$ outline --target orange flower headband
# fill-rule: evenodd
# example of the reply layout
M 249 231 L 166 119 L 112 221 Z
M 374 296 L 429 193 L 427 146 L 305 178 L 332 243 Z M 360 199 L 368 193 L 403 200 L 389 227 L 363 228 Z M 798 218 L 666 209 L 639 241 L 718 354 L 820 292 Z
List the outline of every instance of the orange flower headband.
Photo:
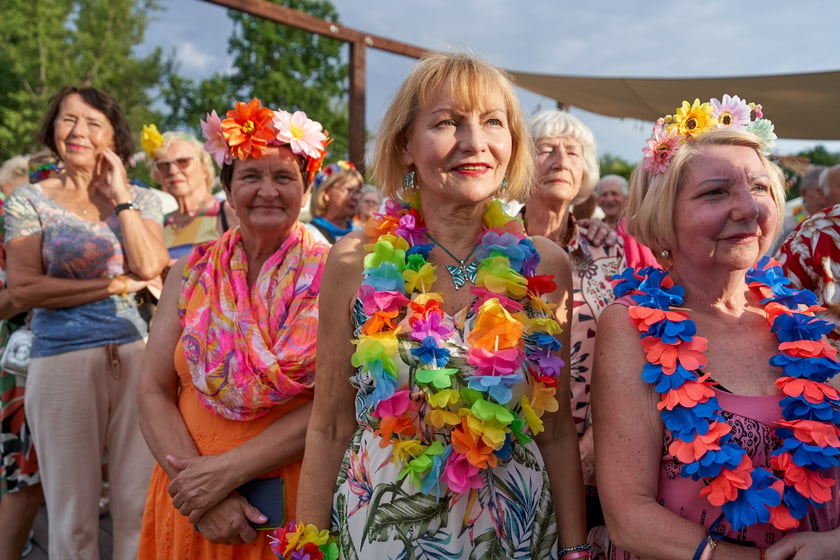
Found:
M 220 119 L 215 110 L 206 115 L 206 120 L 201 120 L 201 126 L 207 140 L 204 147 L 214 158 L 219 167 L 232 163 L 234 159 L 260 159 L 269 146 L 277 146 L 288 145 L 292 152 L 306 159 L 307 183 L 311 183 L 316 173 L 321 169 L 326 153 L 326 148 L 332 140 L 319 122 L 309 119 L 302 110 L 291 113 L 281 110 L 274 110 L 263 106 L 258 98 L 254 98 L 247 103 L 236 101 L 234 109 L 228 111 L 224 120 Z

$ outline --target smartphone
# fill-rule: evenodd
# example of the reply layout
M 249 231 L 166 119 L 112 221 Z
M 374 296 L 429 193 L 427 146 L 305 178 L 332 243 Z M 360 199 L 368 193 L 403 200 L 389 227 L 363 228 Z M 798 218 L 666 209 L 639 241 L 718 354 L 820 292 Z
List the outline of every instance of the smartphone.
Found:
M 256 530 L 272 530 L 285 525 L 285 485 L 282 477 L 272 477 L 274 478 L 254 479 L 242 485 L 236 489 L 249 503 L 261 511 L 268 519 L 264 524 L 251 524 Z

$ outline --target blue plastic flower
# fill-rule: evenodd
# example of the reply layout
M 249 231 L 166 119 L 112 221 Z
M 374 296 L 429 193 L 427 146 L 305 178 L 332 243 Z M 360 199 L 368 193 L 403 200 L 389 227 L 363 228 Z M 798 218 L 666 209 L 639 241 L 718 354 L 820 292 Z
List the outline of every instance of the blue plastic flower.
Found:
M 737 500 L 725 503 L 722 507 L 725 517 L 732 525 L 733 529 L 737 531 L 757 523 L 767 523 L 770 519 L 770 508 L 777 506 L 781 503 L 781 496 L 770 486 L 776 479 L 765 468 L 755 468 L 752 473 L 752 486 L 745 491 L 739 491 Z
M 696 326 L 694 322 L 690 320 L 673 321 L 664 319 L 652 325 L 649 329 L 642 337 L 647 337 L 652 336 L 661 339 L 664 344 L 675 344 L 681 341 L 691 341 L 696 333 Z
M 702 478 L 712 478 L 718 476 L 724 467 L 733 470 L 739 466 L 746 451 L 731 443 L 722 445 L 719 450 L 709 450 L 697 461 L 684 465 L 682 469 L 682 475 L 686 477 L 690 477 L 694 480 L 698 480 Z
M 554 335 L 551 335 L 542 331 L 537 331 L 524 337 L 525 344 L 539 347 L 541 349 L 552 351 L 556 351 L 560 349 L 562 345 L 561 344 Z
M 661 414 L 663 422 L 676 438 L 686 441 L 692 441 L 696 434 L 704 435 L 708 432 L 711 421 L 723 421 L 717 412 L 719 405 L 715 397 L 690 409 L 681 405 L 675 406 L 672 410 L 662 409 Z
M 794 397 L 789 396 L 782 399 L 780 403 L 784 418 L 791 420 L 796 419 L 822 421 L 840 425 L 840 403 L 833 403 L 829 400 L 825 400 L 820 403 L 810 403 L 804 396 Z
M 486 393 L 497 403 L 506 404 L 512 399 L 512 387 L 523 379 L 523 375 L 519 373 L 501 375 L 499 376 L 475 375 L 471 376 L 468 381 L 468 387 L 481 392 Z
M 648 267 L 651 271 L 645 279 L 643 279 L 638 288 L 640 293 L 633 296 L 638 305 L 666 310 L 672 305 L 681 305 L 683 301 L 685 290 L 680 286 L 675 284 L 670 288 L 666 288 L 662 287 L 662 281 L 667 274 L 665 271 Z
M 808 511 L 812 500 L 810 500 L 801 495 L 793 486 L 785 486 L 783 493 L 783 500 L 793 518 L 800 519 L 804 518 Z
M 389 374 L 384 368 L 380 359 L 373 362 L 366 364 L 372 377 L 375 381 L 374 389 L 370 394 L 365 401 L 365 407 L 368 408 L 374 406 L 381 401 L 391 398 L 395 393 L 398 386 L 398 380 Z
M 405 281 L 401 271 L 393 263 L 385 262 L 374 268 L 365 270 L 363 284 L 372 286 L 379 291 L 396 291 L 405 295 Z
M 783 368 L 785 376 L 800 378 L 806 378 L 814 381 L 823 383 L 837 374 L 840 370 L 840 363 L 832 359 L 824 357 L 816 358 L 813 357 L 809 358 L 785 355 L 780 353 L 772 357 L 769 362 L 771 365 Z
M 822 336 L 833 330 L 833 324 L 819 318 L 801 313 L 793 313 L 792 315 L 784 314 L 779 314 L 775 319 L 772 326 L 771 331 L 776 334 L 780 342 L 791 342 L 799 340 L 820 340 Z
M 421 254 L 427 261 L 430 252 L 434 246 L 434 244 L 430 243 L 428 244 L 423 244 L 415 245 L 410 248 L 406 251 L 406 255 L 408 256 L 416 254 Z
M 614 284 L 613 289 L 615 297 L 618 298 L 638 289 L 641 280 L 637 275 L 635 268 L 627 267 L 620 273 L 612 276 L 610 279 Z M 639 271 L 640 273 L 646 271 L 646 268 Z
M 439 347 L 435 338 L 431 336 L 427 336 L 422 341 L 420 345 L 410 350 L 411 354 L 427 364 L 437 367 L 443 367 L 448 363 L 450 356 L 450 351 L 445 348 Z
M 646 362 L 643 367 L 642 374 L 643 380 L 649 384 L 655 384 L 655 389 L 657 393 L 662 394 L 674 389 L 681 387 L 685 382 L 698 379 L 696 373 L 685 369 L 678 363 L 675 370 L 671 375 L 663 373 L 661 365 Z
M 838 457 L 840 450 L 832 447 L 823 447 L 802 442 L 794 438 L 792 431 L 786 428 L 781 428 L 776 431 L 777 436 L 784 438 L 781 448 L 791 453 L 792 459 L 794 463 L 802 467 L 817 469 L 826 469 L 840 465 L 840 461 Z
M 452 452 L 452 444 L 445 446 L 443 453 L 433 456 L 432 461 L 432 466 L 430 470 L 426 475 L 421 486 L 421 491 L 427 495 L 435 495 L 436 499 L 440 499 L 442 493 L 441 482 L 444 469 L 448 459 Z

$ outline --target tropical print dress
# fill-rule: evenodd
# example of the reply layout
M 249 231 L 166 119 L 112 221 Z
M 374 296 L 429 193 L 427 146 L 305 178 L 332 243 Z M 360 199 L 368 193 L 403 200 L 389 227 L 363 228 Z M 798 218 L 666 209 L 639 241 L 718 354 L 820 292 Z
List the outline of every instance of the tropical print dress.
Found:
M 341 558 L 348 560 L 364 558 L 391 559 L 557 559 L 555 518 L 546 470 L 537 443 L 514 443 L 510 460 L 484 472 L 483 487 L 459 494 L 447 489 L 438 498 L 417 488 L 393 461 L 394 443 L 375 434 L 379 421 L 366 405 L 376 388 L 369 375 L 360 371 L 350 380 L 357 388 L 356 410 L 359 426 L 344 457 L 334 498 L 333 529 L 338 535 Z M 466 340 L 474 320 L 473 305 L 452 316 L 443 315 L 454 334 L 442 345 L 452 353 L 447 367 L 460 369 L 453 382 L 456 389 L 466 385 L 473 367 L 466 362 Z M 410 351 L 421 343 L 403 335 L 398 335 L 399 349 L 398 378 L 399 388 L 421 391 L 414 376 L 421 364 Z M 523 381 L 513 387 L 515 403 L 519 393 L 528 394 L 533 379 L 522 365 Z M 427 438 L 447 443 L 447 435 L 424 423 L 421 428 Z M 357 303 L 353 318 L 357 333 L 366 319 L 361 304 Z M 525 308 L 530 315 L 536 315 L 535 311 Z

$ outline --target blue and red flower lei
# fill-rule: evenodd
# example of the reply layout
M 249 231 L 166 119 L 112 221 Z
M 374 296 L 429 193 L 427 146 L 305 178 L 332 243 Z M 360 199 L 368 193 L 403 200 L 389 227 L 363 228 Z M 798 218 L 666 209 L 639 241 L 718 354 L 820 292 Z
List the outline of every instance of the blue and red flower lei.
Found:
M 629 308 L 630 317 L 641 333 L 641 342 L 648 361 L 641 375 L 661 396 L 658 406 L 664 426 L 674 436 L 668 451 L 683 464 L 681 476 L 706 483 L 700 493 L 713 505 L 719 507 L 735 531 L 759 523 L 770 523 L 781 531 L 797 527 L 811 505 L 821 507 L 832 499 L 833 478 L 821 476 L 840 463 L 840 393 L 826 382 L 840 370 L 835 350 L 822 338 L 833 326 L 814 314 L 821 311 L 812 292 L 792 290 L 779 265 L 765 257 L 746 276 L 748 286 L 761 300 L 769 324 L 779 341 L 779 353 L 771 357 L 770 364 L 783 369 L 776 385 L 784 396 L 779 403 L 783 417 L 773 431 L 783 444 L 770 455 L 770 470 L 755 466 L 745 450 L 731 440 L 730 427 L 723 418 L 708 375 L 703 373 L 707 340 L 695 335 L 696 327 L 687 314 L 669 308 L 683 303 L 684 289 L 674 283 L 667 272 L 650 267 L 636 271 L 629 268 L 613 279 L 616 298 L 628 295 L 638 304 Z

